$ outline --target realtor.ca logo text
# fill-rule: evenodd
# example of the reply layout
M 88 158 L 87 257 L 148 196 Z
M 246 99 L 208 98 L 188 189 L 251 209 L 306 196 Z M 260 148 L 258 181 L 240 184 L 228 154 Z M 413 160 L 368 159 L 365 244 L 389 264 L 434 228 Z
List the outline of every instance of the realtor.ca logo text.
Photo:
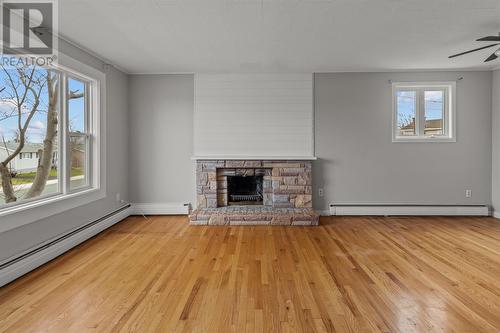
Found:
M 3 66 L 14 67 L 21 65 L 51 66 L 56 62 L 57 58 L 56 52 L 57 48 L 57 5 L 56 0 L 33 1 L 11 0 L 0 0 L 1 37 L 2 37 L 1 57 L 0 61 Z

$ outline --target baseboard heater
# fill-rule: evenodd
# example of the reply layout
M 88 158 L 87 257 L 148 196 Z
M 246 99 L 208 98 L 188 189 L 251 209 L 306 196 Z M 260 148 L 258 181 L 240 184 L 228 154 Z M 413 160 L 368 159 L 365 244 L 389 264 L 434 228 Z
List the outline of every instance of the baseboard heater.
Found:
M 94 236 L 102 231 L 119 222 L 130 215 L 130 209 L 131 205 L 128 204 L 102 217 L 44 243 L 38 245 L 17 256 L 8 259 L 4 262 L 0 263 L 0 287 L 8 283 L 34 269 L 55 258 L 81 243 Z
M 190 213 L 190 203 L 133 203 L 131 208 L 132 212 L 131 215 L 186 215 Z
M 401 204 L 391 204 L 387 205 L 377 204 L 368 205 L 358 204 L 330 204 L 330 215 L 343 215 L 394 216 L 490 216 L 489 207 L 486 205 L 423 205 Z

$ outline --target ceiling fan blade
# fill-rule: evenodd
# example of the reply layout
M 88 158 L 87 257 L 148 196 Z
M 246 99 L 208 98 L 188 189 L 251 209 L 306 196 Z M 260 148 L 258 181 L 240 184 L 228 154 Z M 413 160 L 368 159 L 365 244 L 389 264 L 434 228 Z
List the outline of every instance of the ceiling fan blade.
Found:
M 490 55 L 484 62 L 488 62 L 496 59 L 499 57 L 494 53 Z
M 500 45 L 500 43 L 495 43 L 497 44 L 491 44 L 487 46 L 482 47 L 475 49 L 467 51 L 457 54 L 448 57 L 451 58 L 457 57 L 459 56 L 474 52 L 488 48 L 493 47 L 499 45 Z
M 488 37 L 484 37 L 476 40 L 477 41 L 500 41 L 500 36 L 486 36 Z

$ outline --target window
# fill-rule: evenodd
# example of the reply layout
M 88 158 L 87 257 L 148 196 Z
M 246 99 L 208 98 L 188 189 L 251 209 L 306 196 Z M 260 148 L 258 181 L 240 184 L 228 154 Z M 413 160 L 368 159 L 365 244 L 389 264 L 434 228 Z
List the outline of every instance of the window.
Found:
M 96 136 L 98 127 L 95 121 L 95 115 L 98 111 L 98 93 L 99 81 L 62 67 L 49 69 L 33 66 L 24 66 L 17 68 L 4 67 L 0 66 L 0 81 L 4 89 L 0 91 L 0 171 L 1 179 L 7 179 L 6 183 L 0 183 L 0 212 L 11 206 L 43 199 L 57 195 L 62 196 L 99 187 L 99 180 L 94 175 L 98 173 L 99 164 L 95 162 L 98 151 Z
M 442 83 L 393 83 L 393 142 L 455 142 L 455 96 L 456 86 L 455 82 L 446 82 Z
M 35 157 L 38 158 L 38 153 L 26 152 L 20 152 L 18 156 L 19 156 L 19 159 L 31 159 Z M 1 132 L 0 135 L 3 135 Z M 2 138 L 5 139 L 5 136 Z

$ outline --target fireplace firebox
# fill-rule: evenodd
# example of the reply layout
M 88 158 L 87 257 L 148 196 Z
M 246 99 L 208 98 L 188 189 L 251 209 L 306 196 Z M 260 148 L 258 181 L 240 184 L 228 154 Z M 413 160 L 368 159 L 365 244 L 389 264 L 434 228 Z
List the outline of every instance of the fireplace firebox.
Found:
M 227 197 L 229 205 L 263 205 L 263 176 L 256 175 L 258 176 L 227 176 Z

